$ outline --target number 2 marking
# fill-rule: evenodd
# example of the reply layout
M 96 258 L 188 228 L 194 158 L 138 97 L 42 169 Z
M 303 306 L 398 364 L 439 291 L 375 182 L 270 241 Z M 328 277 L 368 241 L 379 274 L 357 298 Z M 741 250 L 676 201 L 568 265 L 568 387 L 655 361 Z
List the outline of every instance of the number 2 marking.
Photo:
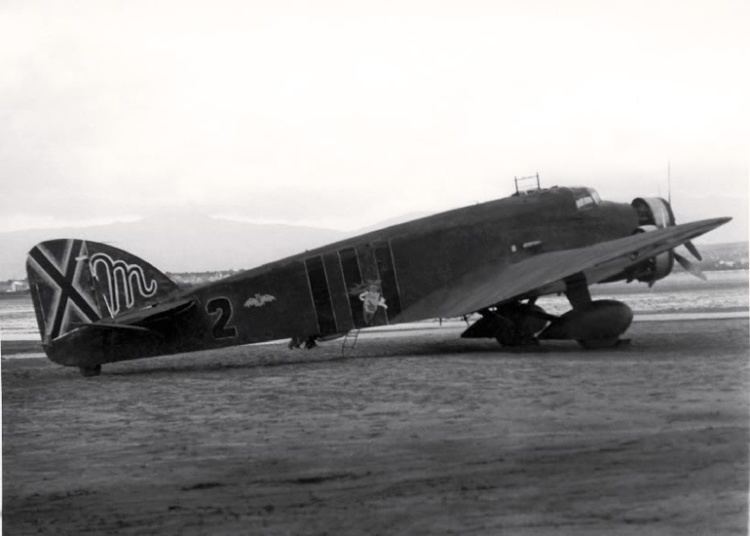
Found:
M 237 337 L 237 329 L 233 326 L 229 325 L 233 313 L 231 301 L 225 297 L 217 297 L 209 300 L 206 304 L 205 308 L 207 313 L 214 316 L 218 313 L 212 329 L 213 338 L 218 339 Z

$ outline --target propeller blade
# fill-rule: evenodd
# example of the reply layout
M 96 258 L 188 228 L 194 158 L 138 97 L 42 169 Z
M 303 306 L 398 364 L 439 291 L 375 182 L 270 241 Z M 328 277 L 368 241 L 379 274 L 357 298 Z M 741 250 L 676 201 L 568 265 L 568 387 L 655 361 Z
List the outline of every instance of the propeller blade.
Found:
M 695 246 L 691 241 L 688 241 L 684 243 L 684 245 L 688 250 L 698 261 L 702 261 L 703 259 L 701 255 Z
M 701 271 L 699 267 L 686 258 L 675 252 L 674 256 L 677 261 L 686 271 L 699 278 L 705 281 L 708 279 L 702 271 Z

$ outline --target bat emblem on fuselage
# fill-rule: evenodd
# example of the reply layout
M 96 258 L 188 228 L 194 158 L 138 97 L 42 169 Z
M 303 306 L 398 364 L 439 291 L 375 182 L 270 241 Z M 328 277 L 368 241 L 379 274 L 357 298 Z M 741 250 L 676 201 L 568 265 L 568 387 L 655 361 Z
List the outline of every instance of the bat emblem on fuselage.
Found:
M 247 299 L 244 303 L 244 307 L 248 308 L 253 307 L 261 307 L 268 303 L 272 302 L 276 300 L 275 296 L 268 294 L 261 294 L 257 293 L 254 295 Z

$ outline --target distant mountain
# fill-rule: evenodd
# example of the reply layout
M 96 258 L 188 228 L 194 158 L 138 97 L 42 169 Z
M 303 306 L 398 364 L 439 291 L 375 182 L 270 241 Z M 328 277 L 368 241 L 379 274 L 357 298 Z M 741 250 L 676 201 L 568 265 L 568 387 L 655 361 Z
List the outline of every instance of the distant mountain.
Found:
M 128 251 L 144 259 L 165 272 L 192 272 L 246 269 L 344 238 L 348 233 L 329 229 L 279 224 L 258 224 L 224 220 L 203 215 L 182 215 L 145 218 L 139 221 L 78 228 L 38 229 L 0 233 L 0 280 L 25 278 L 25 260 L 27 252 L 38 242 L 56 238 L 81 238 L 104 242 Z
M 138 221 L 77 228 L 39 229 L 0 233 L 0 280 L 26 278 L 24 265 L 27 252 L 38 242 L 56 238 L 81 238 L 105 242 L 129 251 L 151 263 L 162 271 L 176 273 L 214 272 L 246 269 L 355 235 L 426 216 L 428 213 L 409 213 L 354 231 L 344 232 L 330 229 L 280 224 L 260 224 L 225 220 L 198 214 L 183 214 L 146 218 Z M 704 258 L 701 267 L 706 270 L 748 266 L 748 242 L 734 242 L 722 244 L 697 244 Z

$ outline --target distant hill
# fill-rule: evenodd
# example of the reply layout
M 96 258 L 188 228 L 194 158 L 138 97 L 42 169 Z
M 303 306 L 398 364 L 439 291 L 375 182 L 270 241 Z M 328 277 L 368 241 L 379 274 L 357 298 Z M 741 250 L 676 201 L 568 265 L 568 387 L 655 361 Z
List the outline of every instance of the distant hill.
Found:
M 354 231 L 345 232 L 331 229 L 279 224 L 260 224 L 225 220 L 198 214 L 183 214 L 146 218 L 135 222 L 119 223 L 79 228 L 39 229 L 0 233 L 0 280 L 26 278 L 24 263 L 28 250 L 40 241 L 56 238 L 74 237 L 106 242 L 143 258 L 165 272 L 180 273 L 213 272 L 245 269 L 364 232 L 425 216 L 427 213 L 410 213 Z M 700 265 L 704 270 L 748 267 L 748 245 L 746 241 L 723 244 L 697 244 L 705 260 Z
M 698 265 L 705 270 L 714 270 L 727 269 L 748 268 L 748 242 L 730 242 L 732 243 L 708 244 L 698 244 L 697 247 L 703 259 Z M 687 254 L 688 257 L 692 259 L 691 255 Z
M 230 221 L 201 215 L 179 215 L 147 218 L 135 222 L 119 223 L 79 228 L 39 229 L 0 233 L 0 280 L 25 278 L 25 260 L 27 252 L 39 241 L 57 238 L 81 238 L 104 242 L 129 251 L 166 272 L 195 272 L 246 269 L 331 242 L 344 238 L 348 233 L 329 229 L 279 224 L 260 224 Z

